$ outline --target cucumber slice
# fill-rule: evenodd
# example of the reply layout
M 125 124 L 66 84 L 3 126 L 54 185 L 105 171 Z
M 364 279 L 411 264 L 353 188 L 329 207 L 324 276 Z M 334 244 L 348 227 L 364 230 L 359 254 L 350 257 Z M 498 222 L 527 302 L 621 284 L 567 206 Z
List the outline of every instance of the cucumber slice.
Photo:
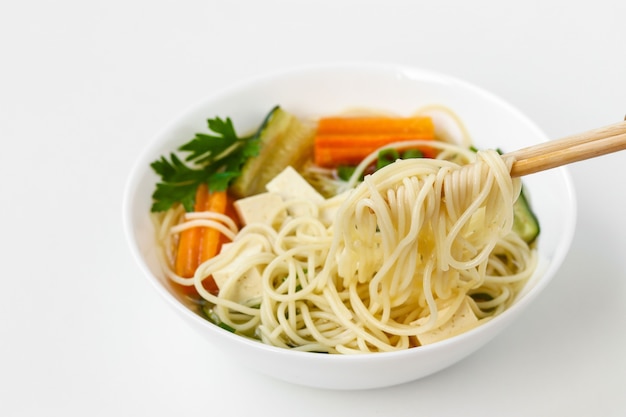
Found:
M 540 232 L 540 228 L 538 220 L 535 214 L 532 210 L 523 188 L 518 199 L 514 205 L 514 218 L 513 231 L 519 235 L 523 240 L 529 244 L 533 243 L 536 239 Z
M 307 126 L 296 117 L 277 106 L 268 117 L 268 120 L 260 134 L 260 151 L 258 155 L 248 159 L 242 167 L 241 174 L 233 183 L 231 190 L 237 197 L 245 197 L 265 192 L 265 185 L 289 165 L 298 171 L 311 156 L 312 152 L 315 130 L 313 126 Z

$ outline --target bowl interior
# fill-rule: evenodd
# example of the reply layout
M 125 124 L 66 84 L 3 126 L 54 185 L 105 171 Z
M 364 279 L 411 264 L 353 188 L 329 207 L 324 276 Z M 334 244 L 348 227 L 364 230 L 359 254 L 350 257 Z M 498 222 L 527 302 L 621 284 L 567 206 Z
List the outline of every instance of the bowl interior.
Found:
M 338 113 L 354 107 L 376 109 L 407 115 L 426 105 L 439 104 L 449 107 L 463 120 L 477 147 L 510 151 L 548 140 L 539 128 L 511 105 L 483 90 L 457 79 L 428 71 L 388 65 L 368 64 L 340 64 L 296 69 L 253 79 L 220 92 L 190 107 L 157 134 L 150 146 L 138 159 L 127 184 L 124 206 L 125 228 L 131 249 L 142 269 L 161 294 L 188 320 L 211 337 L 221 337 L 243 349 L 258 349 L 258 344 L 227 333 L 198 317 L 185 308 L 160 271 L 154 248 L 152 226 L 148 217 L 152 193 L 157 177 L 151 172 L 149 164 L 163 154 L 171 152 L 198 132 L 206 131 L 206 119 L 215 116 L 230 117 L 240 134 L 255 128 L 272 106 L 279 105 L 300 117 L 311 118 Z M 576 211 L 574 191 L 566 169 L 560 168 L 527 176 L 522 180 L 541 225 L 539 241 L 540 266 L 512 308 L 479 328 L 441 344 L 441 351 L 436 353 L 437 345 L 411 350 L 408 355 L 436 355 L 436 366 L 417 363 L 398 372 L 397 376 L 374 382 L 375 376 L 340 376 L 331 384 L 323 372 L 335 372 L 337 360 L 356 363 L 354 359 L 318 358 L 312 361 L 335 362 L 335 368 L 311 368 L 310 378 L 298 372 L 296 382 L 308 385 L 364 388 L 394 384 L 426 375 L 451 364 L 476 349 L 489 339 L 530 302 L 552 277 L 560 265 L 569 247 L 573 235 Z M 385 361 L 397 355 L 371 354 L 366 364 Z M 263 347 L 259 350 L 268 355 L 287 355 L 285 350 Z M 288 375 L 269 367 L 261 371 L 289 380 Z M 287 354 L 298 359 L 311 354 Z M 256 360 L 252 366 L 262 367 Z

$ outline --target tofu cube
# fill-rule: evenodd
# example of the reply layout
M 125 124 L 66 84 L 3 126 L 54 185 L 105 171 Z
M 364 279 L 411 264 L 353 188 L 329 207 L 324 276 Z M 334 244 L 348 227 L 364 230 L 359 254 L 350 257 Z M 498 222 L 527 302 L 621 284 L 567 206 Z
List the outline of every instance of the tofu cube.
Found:
M 269 182 L 266 186 L 267 191 L 278 194 L 286 201 L 302 198 L 303 199 L 307 199 L 319 204 L 325 200 L 323 196 L 312 186 L 292 167 L 288 166 L 279 174 Z
M 257 267 L 248 270 L 245 274 L 241 275 L 233 285 L 228 293 L 227 298 L 239 303 L 244 303 L 249 300 L 260 297 L 262 293 L 261 273 Z M 243 259 L 247 255 L 259 253 L 262 249 L 261 244 L 256 245 L 251 245 L 245 248 L 235 257 L 235 261 L 224 268 L 213 273 L 213 277 L 218 287 L 221 291 L 227 281 L 241 264 L 238 260 Z M 232 243 L 222 245 L 222 252 L 228 251 L 232 245 Z
M 234 206 L 243 224 L 246 225 L 253 223 L 262 223 L 271 225 L 275 222 L 280 222 L 286 217 L 286 212 L 280 208 L 283 204 L 283 200 L 279 194 L 268 192 L 240 199 L 234 202 Z

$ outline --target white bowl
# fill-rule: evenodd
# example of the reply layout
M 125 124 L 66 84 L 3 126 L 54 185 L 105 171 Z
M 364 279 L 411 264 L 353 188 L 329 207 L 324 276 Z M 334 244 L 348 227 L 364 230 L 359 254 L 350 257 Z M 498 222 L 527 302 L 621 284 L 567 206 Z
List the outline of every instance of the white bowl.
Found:
M 447 340 L 430 345 L 398 352 L 355 355 L 333 355 L 308 353 L 272 347 L 235 335 L 216 326 L 189 310 L 170 287 L 158 265 L 149 214 L 153 189 L 157 179 L 149 166 L 150 162 L 175 149 L 197 132 L 206 131 L 206 118 L 218 116 L 231 118 L 240 132 L 255 128 L 269 109 L 278 104 L 296 115 L 305 117 L 338 113 L 352 107 L 381 109 L 401 114 L 408 114 L 427 104 L 443 104 L 454 110 L 465 123 L 477 146 L 481 148 L 499 148 L 510 151 L 548 140 L 541 130 L 518 110 L 492 94 L 458 79 L 429 71 L 392 65 L 354 64 L 323 65 L 290 70 L 250 80 L 211 96 L 186 110 L 161 131 L 139 157 L 127 183 L 123 211 L 124 225 L 131 251 L 143 272 L 168 304 L 183 320 L 205 336 L 209 343 L 236 357 L 239 362 L 268 375 L 298 384 L 333 389 L 362 389 L 389 386 L 417 379 L 446 368 L 477 350 L 508 326 L 524 311 L 554 276 L 569 248 L 575 227 L 576 203 L 572 182 L 566 170 L 561 168 L 525 177 L 524 181 L 542 227 L 538 245 L 540 266 L 516 301 L 507 311 L 475 329 Z

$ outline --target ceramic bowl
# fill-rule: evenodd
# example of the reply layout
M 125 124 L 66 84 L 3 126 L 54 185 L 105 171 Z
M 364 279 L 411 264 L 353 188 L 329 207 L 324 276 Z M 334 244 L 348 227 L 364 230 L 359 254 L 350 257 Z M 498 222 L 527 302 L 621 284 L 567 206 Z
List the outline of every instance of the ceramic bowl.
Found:
M 425 105 L 442 104 L 454 110 L 464 122 L 476 145 L 481 148 L 497 148 L 510 151 L 548 140 L 545 134 L 527 117 L 508 103 L 488 92 L 467 82 L 442 74 L 426 70 L 387 64 L 349 63 L 320 65 L 291 69 L 245 81 L 217 93 L 186 109 L 157 134 L 138 158 L 127 182 L 123 211 L 124 224 L 130 249 L 143 273 L 169 306 L 188 324 L 205 337 L 208 343 L 222 349 L 225 354 L 235 356 L 237 362 L 270 376 L 297 384 L 330 389 L 364 389 L 389 386 L 421 378 L 450 366 L 474 352 L 498 335 L 523 313 L 554 276 L 569 249 L 575 227 L 576 203 L 572 182 L 565 167 L 523 177 L 524 182 L 542 227 L 538 245 L 540 263 L 536 272 L 512 306 L 494 319 L 461 335 L 433 344 L 398 352 L 355 355 L 336 355 L 308 353 L 272 347 L 225 331 L 192 312 L 172 289 L 161 271 L 156 257 L 152 225 L 149 219 L 152 192 L 157 179 L 149 166 L 150 162 L 174 150 L 197 132 L 206 131 L 206 119 L 214 116 L 231 117 L 240 133 L 255 128 L 269 109 L 278 104 L 297 116 L 306 117 L 334 114 L 356 107 L 378 109 L 399 114 L 408 114 Z

